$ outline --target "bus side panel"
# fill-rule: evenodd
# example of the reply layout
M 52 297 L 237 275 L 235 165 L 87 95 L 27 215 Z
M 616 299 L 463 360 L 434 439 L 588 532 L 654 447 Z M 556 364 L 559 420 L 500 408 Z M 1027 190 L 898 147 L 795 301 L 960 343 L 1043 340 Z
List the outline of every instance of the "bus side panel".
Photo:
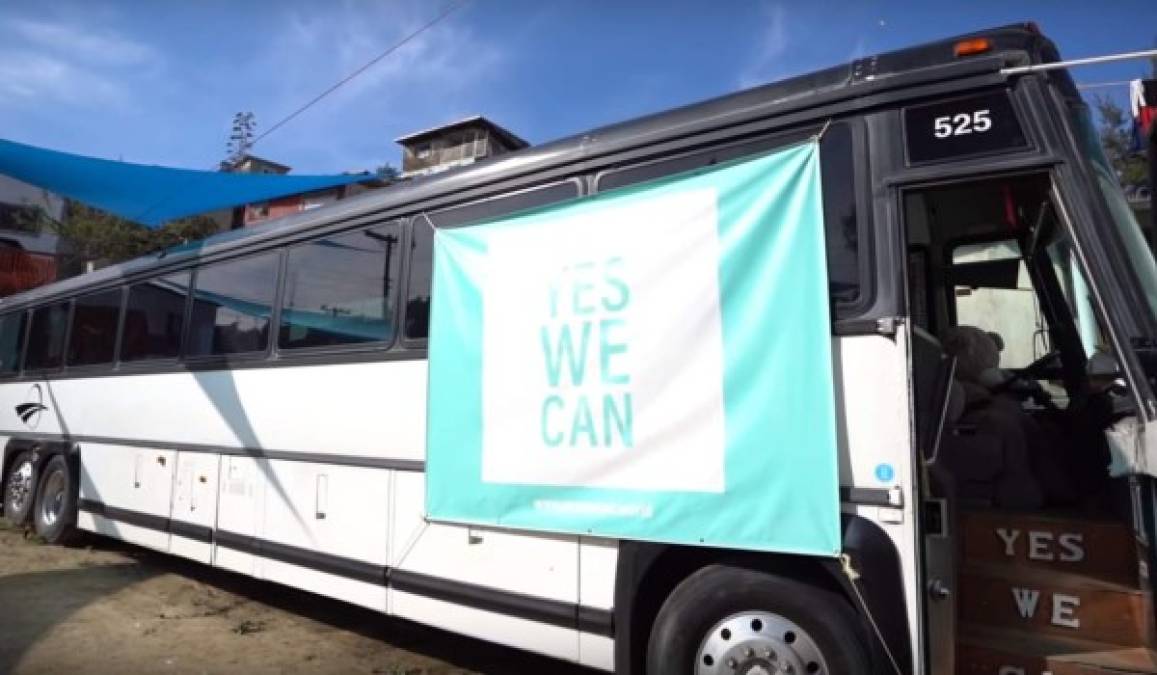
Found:
M 207 564 L 212 562 L 211 530 L 216 526 L 220 456 L 213 453 L 177 452 L 176 475 L 172 502 L 170 553 L 190 558 Z
M 581 607 L 613 612 L 618 554 L 618 541 L 583 537 L 580 541 L 579 587 Z M 580 663 L 605 670 L 613 670 L 615 645 L 614 637 L 580 631 Z
M 287 461 L 259 460 L 258 464 L 266 481 L 264 519 L 261 529 L 263 578 L 357 604 L 382 612 L 386 612 L 386 564 L 389 499 L 389 470 Z M 269 547 L 266 542 L 283 545 L 289 549 Z
M 579 599 L 578 582 L 579 547 L 576 537 L 527 534 L 429 522 L 424 519 L 425 475 L 417 472 L 396 473 L 395 534 L 389 562 L 395 573 L 391 585 L 391 610 L 396 615 L 471 636 L 574 661 L 579 660 L 578 636 L 572 620 Z M 492 611 L 476 607 L 499 607 L 517 603 L 528 618 L 519 618 L 515 612 Z M 565 609 L 570 608 L 571 626 L 566 626 Z M 422 595 L 405 590 L 425 586 Z
M 81 528 L 165 552 L 169 550 L 169 534 L 165 525 L 170 515 L 176 451 L 122 446 L 97 443 L 81 444 L 81 477 L 80 482 L 81 518 L 77 521 Z
M 164 373 L 59 380 L 41 385 L 46 410 L 34 432 L 41 434 L 63 434 L 111 442 L 121 439 L 165 445 L 195 444 L 212 448 L 249 449 L 256 451 L 296 452 L 396 460 L 423 460 L 425 444 L 424 431 L 426 375 L 426 361 L 416 360 Z M 26 384 L 0 387 L 0 406 L 7 399 L 10 411 L 25 399 Z M 3 430 L 18 435 L 22 426 L 18 419 Z
M 843 513 L 857 515 L 877 524 L 887 536 L 898 553 L 905 592 L 902 604 L 906 611 L 908 637 L 913 645 L 918 645 L 921 590 L 917 583 L 916 528 L 917 497 L 913 491 L 913 480 L 906 333 L 901 329 L 895 336 L 860 336 L 839 338 L 833 341 L 833 353 L 837 374 L 837 429 L 840 451 L 840 482 L 843 487 L 896 491 L 902 505 L 894 507 L 855 502 L 854 492 L 851 501 L 843 504 Z M 898 620 L 903 624 L 902 615 L 896 613 L 889 621 Z
M 222 545 L 221 541 L 252 539 L 258 535 L 264 509 L 264 497 L 265 483 L 256 458 L 237 456 L 222 456 L 220 462 L 219 506 L 217 519 L 218 541 L 214 548 L 214 564 L 225 569 L 257 577 L 261 576 L 261 560 L 249 551 Z

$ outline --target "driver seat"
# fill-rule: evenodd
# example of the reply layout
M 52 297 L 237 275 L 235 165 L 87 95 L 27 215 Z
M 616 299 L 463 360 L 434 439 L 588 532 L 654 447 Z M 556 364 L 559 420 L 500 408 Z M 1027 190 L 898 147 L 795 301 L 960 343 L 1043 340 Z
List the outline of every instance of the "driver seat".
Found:
M 1000 345 L 994 336 L 974 326 L 955 326 L 944 332 L 943 341 L 945 352 L 957 360 L 956 381 L 964 395 L 964 408 L 944 448 L 946 462 L 956 479 L 957 494 L 961 500 L 1017 509 L 1039 508 L 1044 504 L 1046 493 L 1034 468 L 1031 431 L 1035 423 L 1024 411 L 1016 400 L 995 392 L 1011 376 L 999 368 Z

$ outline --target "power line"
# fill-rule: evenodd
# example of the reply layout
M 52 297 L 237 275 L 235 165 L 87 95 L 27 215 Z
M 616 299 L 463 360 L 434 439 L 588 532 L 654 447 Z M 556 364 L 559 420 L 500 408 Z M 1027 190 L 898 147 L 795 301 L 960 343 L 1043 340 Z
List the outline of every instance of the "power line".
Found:
M 365 71 L 409 42 L 445 19 L 466 5 L 471 0 L 460 0 L 443 11 L 433 19 L 406 36 L 351 73 L 328 88 L 257 136 L 251 143 L 250 147 L 280 128 Z

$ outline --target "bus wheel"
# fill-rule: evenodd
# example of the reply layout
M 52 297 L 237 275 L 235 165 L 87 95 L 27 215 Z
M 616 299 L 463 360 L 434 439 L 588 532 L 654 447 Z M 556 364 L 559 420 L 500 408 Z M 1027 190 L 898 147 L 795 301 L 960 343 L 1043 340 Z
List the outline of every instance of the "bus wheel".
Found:
M 4 515 L 9 522 L 16 526 L 21 526 L 27 523 L 33 507 L 36 484 L 36 467 L 31 452 L 25 451 L 18 454 L 12 464 L 4 484 Z
M 797 675 L 869 675 L 869 657 L 860 633 L 855 612 L 840 595 L 784 577 L 729 566 L 713 565 L 698 571 L 679 585 L 663 603 L 649 639 L 646 670 L 649 675 L 774 675 L 787 672 Z
M 73 538 L 76 532 L 77 498 L 78 491 L 76 483 L 66 459 L 63 455 L 55 455 L 46 463 L 37 492 L 33 517 L 35 533 L 51 544 L 65 544 Z

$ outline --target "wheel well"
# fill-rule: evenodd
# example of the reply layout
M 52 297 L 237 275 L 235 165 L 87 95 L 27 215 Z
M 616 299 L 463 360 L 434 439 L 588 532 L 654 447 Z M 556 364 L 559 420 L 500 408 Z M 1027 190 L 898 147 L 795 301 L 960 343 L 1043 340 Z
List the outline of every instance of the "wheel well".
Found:
M 648 637 L 662 604 L 677 585 L 699 569 L 711 564 L 725 564 L 783 576 L 833 592 L 844 598 L 862 620 L 864 636 L 876 665 L 887 663 L 886 649 L 890 650 L 904 674 L 912 672 L 907 613 L 896 607 L 897 598 L 904 598 L 904 591 L 899 556 L 894 545 L 878 525 L 859 516 L 845 515 L 842 520 L 844 553 L 848 555 L 857 572 L 873 581 L 866 585 L 861 580 L 857 585 L 879 627 L 879 639 L 866 620 L 861 603 L 837 559 L 787 554 L 750 552 L 627 541 L 620 541 L 615 593 L 615 672 L 638 675 L 644 673 Z
M 682 581 L 706 566 L 720 564 L 776 574 L 834 592 L 848 600 L 845 590 L 832 576 L 819 559 L 797 555 L 719 550 L 679 546 L 667 546 L 621 542 L 620 556 L 626 555 L 641 564 L 620 565 L 620 573 L 633 573 L 633 584 L 616 583 L 616 672 L 644 674 L 648 639 L 655 620 L 665 600 Z M 634 588 L 633 596 L 630 600 L 618 597 L 624 588 Z

